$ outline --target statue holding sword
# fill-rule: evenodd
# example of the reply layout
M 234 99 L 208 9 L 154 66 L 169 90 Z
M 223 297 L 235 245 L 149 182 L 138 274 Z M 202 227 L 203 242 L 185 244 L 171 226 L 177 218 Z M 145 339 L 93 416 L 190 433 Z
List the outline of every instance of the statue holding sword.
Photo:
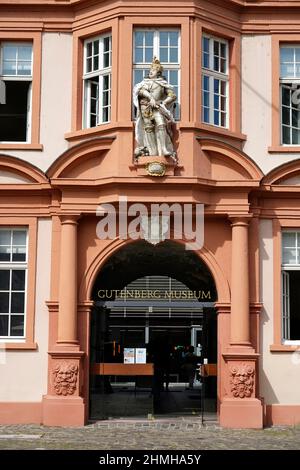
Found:
M 152 155 L 170 157 L 177 163 L 177 156 L 172 143 L 172 126 L 175 121 L 171 109 L 176 100 L 176 96 L 171 85 L 162 77 L 163 68 L 158 59 L 154 57 L 149 73 L 148 77 L 143 79 L 143 81 L 135 85 L 133 92 L 133 102 L 137 109 L 137 117 L 135 129 L 135 135 L 138 146 L 135 151 L 135 158 L 142 156 Z

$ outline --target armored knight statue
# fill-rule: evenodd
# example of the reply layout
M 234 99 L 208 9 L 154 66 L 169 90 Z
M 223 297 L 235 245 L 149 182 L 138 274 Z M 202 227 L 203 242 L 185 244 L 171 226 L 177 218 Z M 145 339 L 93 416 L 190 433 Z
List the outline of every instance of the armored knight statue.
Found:
M 133 92 L 133 100 L 134 104 L 137 109 L 137 117 L 135 129 L 135 135 L 138 146 L 135 150 L 135 158 L 137 159 L 141 156 L 152 155 L 170 157 L 177 163 L 177 156 L 172 143 L 172 126 L 174 122 L 174 117 L 171 111 L 176 100 L 176 96 L 173 90 L 173 86 L 168 83 L 162 75 L 163 68 L 158 59 L 154 57 L 148 76 L 135 86 Z

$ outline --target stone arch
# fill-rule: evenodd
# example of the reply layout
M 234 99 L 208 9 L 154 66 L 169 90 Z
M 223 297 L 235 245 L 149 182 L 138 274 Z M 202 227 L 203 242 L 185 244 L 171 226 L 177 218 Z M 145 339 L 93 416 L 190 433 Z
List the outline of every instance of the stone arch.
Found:
M 272 170 L 263 178 L 262 183 L 264 186 L 277 185 L 300 185 L 300 160 L 296 159 L 281 165 Z
M 231 180 L 254 181 L 258 183 L 264 176 L 257 164 L 245 153 L 237 148 L 219 140 L 206 137 L 198 138 L 202 151 L 208 154 L 211 162 L 212 179 L 221 180 Z
M 127 245 L 136 241 L 134 240 L 127 240 L 115 239 L 108 244 L 105 249 L 98 253 L 94 258 L 86 270 L 81 281 L 79 292 L 79 301 L 83 302 L 91 299 L 92 290 L 96 279 L 99 273 L 106 262 L 113 254 Z M 224 273 L 212 252 L 204 246 L 201 250 L 195 251 L 195 253 L 206 266 L 210 272 L 214 280 L 218 295 L 218 302 L 225 303 L 230 302 L 230 290 L 228 281 Z M 187 240 L 176 240 L 176 243 L 186 244 Z
M 115 136 L 108 136 L 106 137 L 96 137 L 74 145 L 64 152 L 51 164 L 46 173 L 50 179 L 67 178 L 75 178 L 80 176 L 85 173 L 88 167 L 93 167 L 91 163 L 92 158 L 98 167 L 99 162 L 97 159 L 102 159 L 105 154 L 110 150 L 111 145 L 115 138 Z
M 7 177 L 8 182 L 7 184 L 48 184 L 48 180 L 46 176 L 40 169 L 28 162 L 19 158 L 8 155 L 0 154 L 0 178 L 2 174 L 2 182 L 0 179 L 0 184 L 6 184 L 5 177 Z

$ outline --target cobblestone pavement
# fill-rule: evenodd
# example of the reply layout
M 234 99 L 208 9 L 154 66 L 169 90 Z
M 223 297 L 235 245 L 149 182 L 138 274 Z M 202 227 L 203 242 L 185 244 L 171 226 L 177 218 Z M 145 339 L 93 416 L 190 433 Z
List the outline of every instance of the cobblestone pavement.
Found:
M 131 450 L 135 449 L 148 450 L 205 450 L 209 449 L 244 450 L 272 449 L 277 450 L 300 450 L 300 426 L 292 427 L 274 427 L 261 430 L 232 430 L 220 428 L 217 424 L 209 423 L 201 425 L 200 418 L 191 417 L 163 420 L 142 421 L 126 420 L 99 421 L 81 428 L 69 428 L 47 427 L 35 425 L 0 425 L 0 449 L 35 449 L 46 450 L 50 449 L 83 450 L 89 449 L 104 450 Z

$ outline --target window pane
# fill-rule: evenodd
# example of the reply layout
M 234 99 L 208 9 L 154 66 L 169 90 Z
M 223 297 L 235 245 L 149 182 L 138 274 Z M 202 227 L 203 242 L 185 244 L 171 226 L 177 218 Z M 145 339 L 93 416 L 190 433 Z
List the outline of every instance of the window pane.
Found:
M 31 62 L 23 61 L 18 61 L 18 66 L 17 71 L 18 75 L 27 75 L 27 76 L 31 75 Z
M 25 246 L 23 247 L 18 247 L 13 249 L 12 260 L 12 261 L 16 262 L 19 261 L 21 262 L 26 261 L 26 248 Z
M 292 126 L 295 127 L 299 128 L 300 126 L 300 111 L 296 110 L 297 109 L 292 109 Z
M 221 59 L 220 64 L 221 65 L 220 68 L 220 72 L 225 73 L 226 73 L 226 61 L 225 59 Z
M 8 315 L 0 315 L 0 336 L 8 336 Z
M 139 70 L 134 70 L 134 85 L 141 82 L 143 80 L 145 72 L 147 71 L 145 70 L 137 69 Z
M 282 87 L 282 104 L 289 106 L 290 106 L 290 89 L 285 87 Z
M 222 58 L 226 58 L 226 50 L 227 48 L 225 44 L 223 43 L 221 43 L 221 56 Z
M 17 47 L 12 45 L 4 45 L 3 48 L 3 59 L 6 60 L 16 60 L 17 51 Z
M 282 64 L 281 67 L 281 77 L 294 77 L 294 64 Z
M 10 270 L 0 270 L 0 290 L 9 290 L 10 284 Z
M 226 96 L 226 90 L 227 86 L 226 88 L 226 83 L 225 81 L 221 81 L 221 95 Z
M 219 56 L 219 42 L 217 41 L 213 41 L 214 45 L 213 47 L 214 49 L 214 55 Z
M 10 335 L 13 336 L 24 336 L 24 316 L 22 315 L 12 315 L 11 318 Z
M 218 79 L 214 79 L 214 93 L 219 93 L 219 87 L 220 81 Z
M 103 122 L 107 122 L 109 119 L 109 108 L 103 108 L 102 118 Z
M 0 245 L 10 245 L 11 241 L 11 231 L 9 230 L 0 230 Z
M 12 290 L 14 291 L 21 290 L 25 290 L 25 270 L 12 270 Z
M 26 237 L 27 233 L 24 229 L 24 231 L 15 231 L 14 229 L 13 234 L 13 245 L 26 245 Z
M 135 51 L 135 59 L 134 59 L 136 63 L 143 62 L 143 49 L 141 48 L 136 48 Z
M 92 54 L 92 42 L 88 42 L 90 43 L 87 43 L 87 57 L 90 57 Z
M 300 47 L 296 47 L 295 50 L 295 58 L 296 62 L 300 62 Z
M 283 264 L 296 264 L 296 249 L 294 249 L 284 248 L 283 251 L 283 261 L 282 259 Z
M 104 68 L 109 67 L 110 67 L 111 63 L 110 65 L 110 53 L 105 53 L 103 56 L 103 66 Z
M 160 51 L 160 61 L 163 62 L 168 62 L 168 49 L 166 48 L 162 48 L 161 46 Z
M 169 35 L 170 46 L 178 46 L 178 33 L 176 32 L 170 32 Z
M 94 51 L 94 55 L 98 55 L 99 53 L 99 41 L 97 40 L 98 41 L 94 41 L 93 44 Z M 105 49 L 105 46 L 104 47 Z
M 292 129 L 292 144 L 297 144 L 297 146 L 300 142 L 300 131 L 296 129 Z
M 0 292 L 0 313 L 9 313 L 9 293 L 4 292 Z
M 203 94 L 203 104 L 205 107 L 209 107 L 209 92 L 204 91 Z
M 226 111 L 226 99 L 227 98 L 223 97 L 221 99 L 221 109 L 222 111 Z
M 208 68 L 209 68 L 209 54 L 208 54 L 204 52 L 203 55 L 203 67 Z
M 178 61 L 178 49 L 176 48 L 171 48 L 170 51 L 170 62 L 172 62 L 177 63 Z
M 204 52 L 205 50 L 205 52 L 209 53 L 209 39 L 205 37 L 203 37 L 202 46 Z
M 7 61 L 3 61 L 3 75 L 16 75 L 16 64 L 15 62 Z
M 0 262 L 10 261 L 11 255 L 11 247 L 9 246 L 0 246 Z
M 215 71 L 219 71 L 219 57 L 215 56 L 214 57 L 214 69 Z
M 214 109 L 217 109 L 218 111 L 219 107 L 219 97 L 218 95 L 214 95 Z
M 176 70 L 171 70 L 169 73 L 169 81 L 171 85 L 176 86 L 178 85 L 178 71 Z
M 223 113 L 222 111 L 221 116 L 221 125 L 222 127 L 226 127 L 226 113 Z
M 296 246 L 296 233 L 294 232 L 282 232 L 282 246 L 292 248 Z
M 148 46 L 153 46 L 153 42 L 154 34 L 153 32 L 146 32 L 145 35 L 145 45 Z
M 109 75 L 104 75 L 103 78 L 103 89 L 105 90 L 109 89 Z
M 22 60 L 29 61 L 31 62 L 32 48 L 31 46 L 20 46 L 22 47 L 18 47 L 18 60 Z
M 141 32 L 135 32 L 135 45 L 138 46 L 143 46 L 143 40 L 144 34 Z
M 290 128 L 286 126 L 282 126 L 282 136 L 283 142 L 284 144 L 288 144 L 292 143 L 290 141 Z
M 103 95 L 103 106 L 107 106 L 109 103 L 109 94 L 108 92 L 104 92 Z
M 168 41 L 169 33 L 167 32 L 160 32 L 160 46 L 168 46 Z
M 209 109 L 207 108 L 202 108 L 203 113 L 202 116 L 203 122 L 209 123 Z
M 282 47 L 280 50 L 280 57 L 281 63 L 288 62 L 294 62 L 294 48 Z
M 203 89 L 209 91 L 209 77 L 204 75 L 203 78 Z
M 214 123 L 215 125 L 219 125 L 219 113 L 218 111 L 214 111 Z
M 110 37 L 105 37 L 103 40 L 103 48 L 104 52 L 108 52 L 110 49 Z
M 16 293 L 12 292 L 11 297 L 11 312 L 14 313 L 24 313 L 24 293 Z
M 87 72 L 91 72 L 92 70 L 92 59 L 90 58 L 88 59 L 87 60 Z
M 99 66 L 99 57 L 97 56 L 96 55 L 93 59 L 93 70 L 98 70 Z
M 290 125 L 290 108 L 283 106 L 282 107 L 282 123 L 288 125 Z
M 153 48 L 146 48 L 145 51 L 145 62 L 150 63 L 152 62 L 153 58 Z

